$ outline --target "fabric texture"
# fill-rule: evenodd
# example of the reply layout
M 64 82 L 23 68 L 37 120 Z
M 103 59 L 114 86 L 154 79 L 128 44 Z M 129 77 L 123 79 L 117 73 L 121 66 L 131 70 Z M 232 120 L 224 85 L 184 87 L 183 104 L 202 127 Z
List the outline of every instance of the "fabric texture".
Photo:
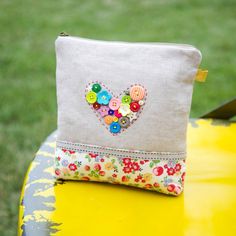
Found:
M 158 158 L 151 160 L 147 159 L 126 157 L 120 158 L 115 155 L 101 155 L 91 152 L 85 152 L 57 147 L 55 158 L 55 174 L 57 178 L 90 181 L 107 182 L 115 184 L 121 184 L 155 191 L 171 195 L 179 195 L 183 190 L 185 174 L 185 159 L 171 159 L 167 160 Z
M 74 179 L 84 179 L 84 167 L 94 168 L 94 162 L 89 162 L 88 154 L 97 155 L 107 163 L 111 161 L 118 163 L 117 174 L 119 178 L 117 182 L 145 188 L 143 184 L 137 185 L 135 173 L 131 175 L 124 175 L 122 163 L 125 158 L 132 158 L 131 162 L 139 163 L 146 160 L 142 154 L 150 155 L 154 152 L 163 154 L 168 159 L 162 159 L 159 154 L 153 159 L 149 159 L 148 162 L 156 161 L 161 163 L 162 168 L 172 162 L 181 165 L 185 169 L 184 160 L 186 156 L 186 134 L 187 124 L 191 103 L 194 79 L 201 61 L 201 53 L 197 49 L 189 45 L 156 43 L 133 43 L 100 41 L 68 36 L 69 37 L 59 37 L 56 41 L 56 49 L 57 67 L 56 71 L 57 85 L 58 119 L 58 132 L 55 165 L 57 178 Z M 125 132 L 118 131 L 116 123 L 111 123 L 118 111 L 111 111 L 111 117 L 106 117 L 105 124 L 111 124 L 110 130 L 98 120 L 104 116 L 101 112 L 99 119 L 91 109 L 99 109 L 100 105 L 109 107 L 106 99 L 122 99 L 119 111 L 123 113 L 123 125 Z M 174 171 L 177 176 L 173 181 L 175 186 L 169 187 L 173 192 L 168 191 L 168 185 L 164 185 L 164 178 L 168 178 L 167 169 L 163 174 L 162 179 L 158 177 L 153 178 L 161 187 L 154 187 L 154 182 L 147 183 L 151 190 L 155 190 L 176 195 L 183 191 L 183 182 L 178 171 Z M 139 175 L 151 174 L 155 176 L 153 168 L 145 164 L 144 168 L 139 164 Z M 91 176 L 89 180 L 113 182 L 108 180 L 112 177 L 111 171 L 99 177 Z M 139 108 L 138 119 L 130 124 L 130 117 L 125 112 L 131 108 L 135 113 Z M 130 157 L 125 152 L 118 155 L 119 150 L 139 151 L 136 156 Z M 85 145 L 92 150 L 82 148 L 73 150 L 73 144 Z M 118 96 L 128 88 L 132 88 L 124 99 Z M 110 91 L 101 91 L 100 85 L 105 85 Z M 136 101 L 136 96 L 145 97 L 145 101 Z M 60 160 L 66 160 L 68 163 L 67 167 L 61 165 Z M 71 143 L 72 147 L 62 146 L 63 142 Z M 69 168 L 70 164 L 75 165 L 77 172 Z M 108 154 L 104 151 L 109 148 L 115 152 Z M 122 176 L 126 176 L 131 181 L 122 181 Z M 67 156 L 69 152 L 75 152 L 77 155 Z M 174 159 L 176 153 L 183 159 Z M 66 167 L 68 171 L 68 175 L 63 174 Z M 99 152 L 93 148 L 98 146 L 100 147 Z M 130 125 L 127 129 L 124 125 Z M 70 150 L 65 152 L 61 150 Z M 170 153 L 174 155 L 165 155 Z

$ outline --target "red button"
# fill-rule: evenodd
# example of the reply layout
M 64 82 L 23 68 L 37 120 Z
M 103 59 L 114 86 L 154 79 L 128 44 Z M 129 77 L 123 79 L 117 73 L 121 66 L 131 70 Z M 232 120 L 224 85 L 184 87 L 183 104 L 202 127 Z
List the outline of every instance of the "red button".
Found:
M 114 115 L 118 118 L 122 117 L 122 114 L 118 112 L 120 111 L 116 110 L 114 111 Z
M 131 111 L 135 112 L 139 111 L 140 107 L 140 105 L 136 102 L 132 102 L 130 105 L 130 107 Z
M 97 110 L 102 106 L 98 103 L 96 101 L 93 105 L 93 108 Z

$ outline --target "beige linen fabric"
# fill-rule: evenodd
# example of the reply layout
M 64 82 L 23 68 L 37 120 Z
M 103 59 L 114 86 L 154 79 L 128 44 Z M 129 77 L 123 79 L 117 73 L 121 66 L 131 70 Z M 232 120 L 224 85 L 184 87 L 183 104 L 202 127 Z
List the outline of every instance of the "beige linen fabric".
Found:
M 65 37 L 59 36 L 56 41 L 56 49 L 57 67 L 56 71 L 57 87 L 58 115 L 58 140 L 77 143 L 135 150 L 162 152 L 184 152 L 186 148 L 186 134 L 187 124 L 191 103 L 194 78 L 201 60 L 201 53 L 196 48 L 187 45 L 144 43 L 111 42 L 92 40 L 69 36 Z M 147 99 L 140 117 L 128 129 L 116 136 L 114 136 L 102 125 L 88 104 L 85 98 L 85 89 L 87 84 L 94 81 L 99 81 L 105 84 L 113 93 L 118 95 L 124 90 L 134 84 L 142 84 L 147 90 Z

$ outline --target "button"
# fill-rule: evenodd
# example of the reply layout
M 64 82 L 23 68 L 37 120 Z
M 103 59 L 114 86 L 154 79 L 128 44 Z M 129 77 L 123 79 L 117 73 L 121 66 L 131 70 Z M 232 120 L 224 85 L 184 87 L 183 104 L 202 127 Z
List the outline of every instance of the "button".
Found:
M 112 97 L 110 93 L 109 93 L 105 90 L 102 91 L 97 94 L 97 102 L 100 104 L 104 105 L 108 105 Z
M 139 100 L 138 102 L 140 106 L 144 105 L 145 101 L 144 103 L 144 100 Z
M 118 118 L 122 117 L 122 114 L 118 112 L 120 111 L 116 110 L 114 111 L 114 115 Z
M 120 106 L 121 102 L 120 100 L 116 98 L 112 98 L 109 103 L 109 108 L 112 110 L 118 110 Z
M 108 112 L 109 115 L 113 115 L 114 113 L 114 111 L 110 109 Z
M 102 117 L 103 117 L 109 114 L 108 113 L 109 108 L 106 106 L 101 106 L 99 110 L 98 108 L 98 111 Z
M 96 102 L 97 98 L 97 94 L 95 92 L 91 91 L 89 91 L 86 95 L 86 99 L 88 103 L 92 104 Z
M 120 132 L 121 128 L 122 127 L 118 124 L 120 123 L 114 122 L 112 122 L 110 126 L 110 132 L 112 133 L 116 133 Z
M 96 111 L 97 110 L 102 106 L 98 103 L 96 101 L 93 105 L 93 107 Z
M 92 91 L 94 91 L 96 93 L 100 92 L 102 88 L 100 84 L 96 83 L 97 84 L 93 84 L 92 87 Z
M 121 112 L 122 116 L 125 116 L 129 114 L 130 112 L 130 105 L 128 104 L 123 104 L 123 102 L 120 106 L 119 110 L 118 110 L 120 114 Z
M 115 116 L 114 115 L 113 120 L 114 122 L 118 122 L 119 118 Z
M 130 105 L 130 110 L 134 112 L 135 112 L 139 111 L 140 107 L 140 105 L 136 102 L 132 102 Z
M 122 97 L 122 103 L 125 104 L 130 104 L 131 102 L 132 101 L 130 96 L 128 95 L 126 95 Z
M 119 121 L 118 122 L 122 128 L 127 128 L 130 124 L 130 119 L 127 117 L 123 117 L 119 118 Z
M 113 117 L 109 115 L 108 115 L 104 117 L 104 120 L 107 125 L 110 125 L 113 121 Z
M 132 121 L 137 119 L 137 116 L 135 112 L 132 112 L 130 113 L 126 116 L 130 118 L 130 122 L 132 122 Z
M 136 85 L 134 87 L 133 85 L 130 89 L 130 96 L 134 101 L 138 101 L 144 98 L 145 94 L 145 90 L 142 86 Z

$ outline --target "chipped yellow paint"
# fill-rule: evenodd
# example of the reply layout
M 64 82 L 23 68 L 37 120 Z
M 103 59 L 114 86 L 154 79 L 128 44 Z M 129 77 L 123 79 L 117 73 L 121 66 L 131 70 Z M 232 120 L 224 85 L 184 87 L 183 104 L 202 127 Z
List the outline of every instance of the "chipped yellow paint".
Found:
M 49 173 L 53 173 L 54 175 L 54 167 L 52 166 L 43 170 L 45 171 L 43 172 Z
M 34 197 L 39 196 L 47 197 L 55 195 L 54 194 L 54 188 L 52 187 L 50 188 L 49 188 L 46 190 L 44 190 L 38 189 L 38 193 L 37 191 L 33 196 L 36 196 Z
M 35 210 L 34 215 L 26 215 L 25 218 L 25 222 L 30 221 L 28 220 L 33 220 L 37 222 L 44 222 L 47 220 L 45 219 L 50 219 L 51 218 L 51 214 L 53 214 L 49 211 L 42 210 L 40 211 L 36 211 Z
M 46 145 L 51 146 L 49 147 L 55 148 L 56 147 L 56 143 L 54 142 L 46 142 Z
M 208 236 L 236 235 L 235 213 L 236 205 L 236 123 L 219 124 L 215 121 L 209 120 L 197 120 L 193 124 L 189 124 L 188 131 L 188 145 L 187 174 L 184 194 L 179 197 L 172 197 L 138 189 L 115 185 L 98 183 L 68 181 L 63 184 L 57 184 L 52 190 L 56 199 L 54 206 L 56 210 L 49 213 L 44 213 L 44 216 L 48 214 L 48 220 L 63 224 L 53 227 L 60 231 L 49 235 L 63 236 L 72 235 L 110 235 L 114 236 L 119 235 L 127 236 L 133 235 L 137 236 L 146 235 L 184 235 L 197 236 L 201 235 Z M 38 218 L 42 212 L 36 212 Z
M 40 178 L 34 181 L 28 182 L 29 180 L 29 173 L 33 173 L 35 169 L 40 163 L 34 160 L 30 165 L 27 172 L 24 182 L 24 187 L 21 194 L 20 201 L 21 202 L 24 197 L 25 193 L 30 186 L 43 183 L 47 185 L 51 184 L 51 187 L 46 189 L 46 190 L 37 189 L 32 197 L 33 198 L 37 199 L 37 196 L 50 197 L 54 197 L 54 190 L 53 186 L 54 182 L 54 179 L 50 179 Z M 52 211 L 44 210 L 38 210 L 33 212 L 33 214 L 24 214 L 25 209 L 25 205 L 20 204 L 19 211 L 18 231 L 18 235 L 22 235 L 23 234 L 22 225 L 25 224 L 30 221 L 41 222 L 48 222 L 48 219 L 52 218 L 51 217 Z M 38 155 L 40 155 L 46 157 L 54 157 L 53 153 L 45 152 L 39 150 L 36 154 L 36 159 Z M 47 202 L 45 201 L 43 204 L 54 209 L 54 201 L 53 203 Z M 53 173 L 53 168 L 52 166 L 50 167 L 43 170 L 43 171 L 49 173 Z
M 42 183 L 47 183 L 45 184 L 49 183 L 53 183 L 54 181 L 47 179 L 45 179 L 41 178 L 43 179 L 38 179 L 34 181 L 33 181 L 29 184 Z
M 46 151 L 39 151 L 38 150 L 37 155 L 41 155 L 45 157 L 50 157 L 54 158 L 54 153 L 44 152 Z
M 29 173 L 34 167 L 35 163 L 34 162 L 30 162 L 32 163 L 30 164 L 28 169 L 27 170 L 23 184 L 23 186 L 20 197 L 19 208 L 18 225 L 18 234 L 19 236 L 22 235 L 23 231 L 22 231 L 21 227 L 23 223 L 24 207 L 25 206 L 21 204 L 24 197 L 24 195 L 26 188 L 26 184 L 28 180 Z

